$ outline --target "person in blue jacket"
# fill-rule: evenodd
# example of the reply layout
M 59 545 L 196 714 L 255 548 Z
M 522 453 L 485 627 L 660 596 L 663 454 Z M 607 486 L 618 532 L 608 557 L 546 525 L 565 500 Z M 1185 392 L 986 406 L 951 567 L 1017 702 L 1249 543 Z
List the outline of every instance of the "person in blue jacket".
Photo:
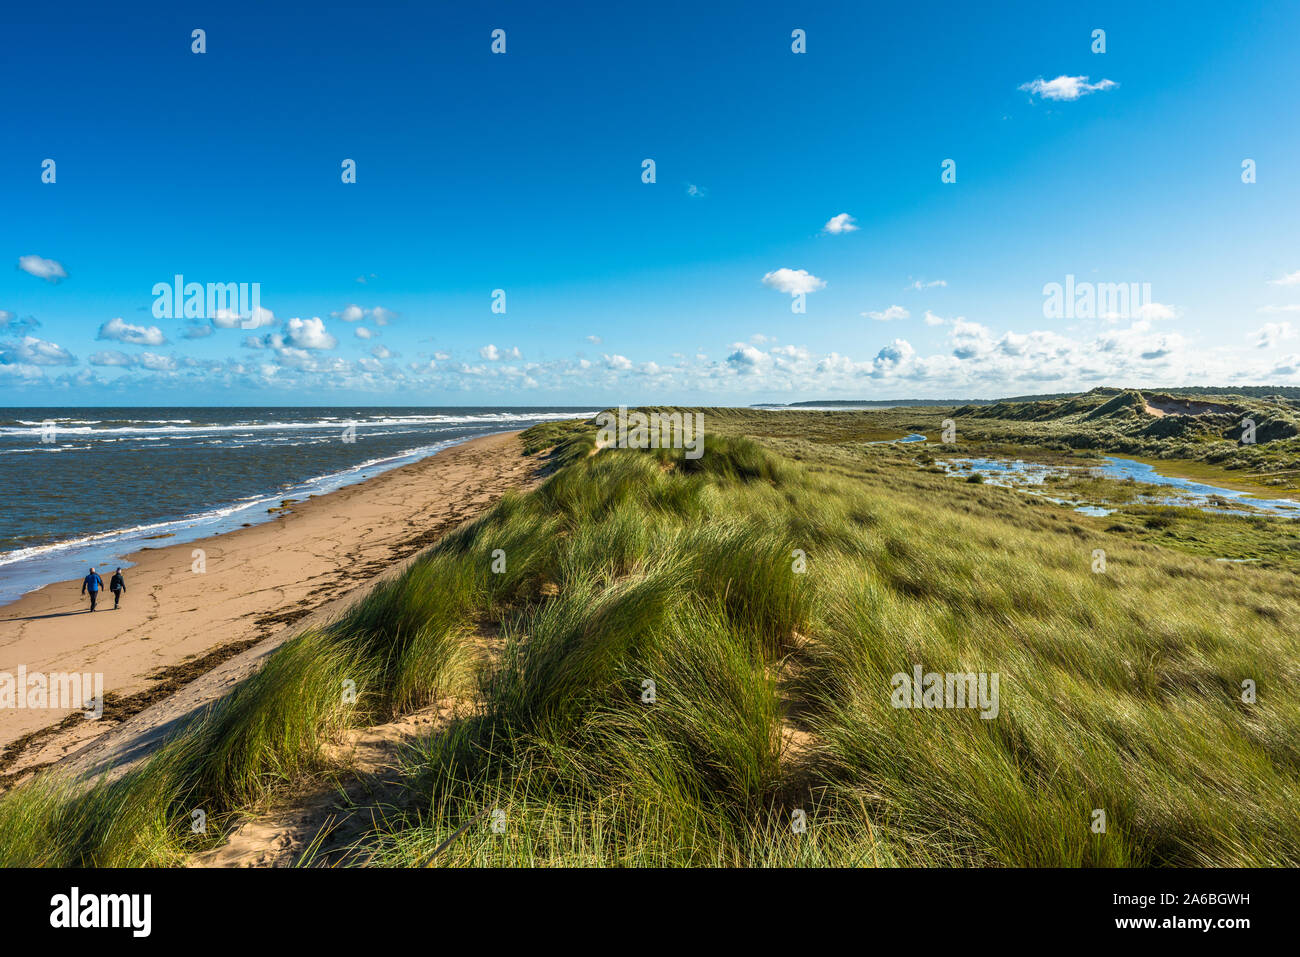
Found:
M 82 595 L 89 593 L 91 605 L 90 612 L 95 611 L 99 591 L 103 588 L 103 581 L 92 566 L 87 576 L 83 579 L 82 590 Z

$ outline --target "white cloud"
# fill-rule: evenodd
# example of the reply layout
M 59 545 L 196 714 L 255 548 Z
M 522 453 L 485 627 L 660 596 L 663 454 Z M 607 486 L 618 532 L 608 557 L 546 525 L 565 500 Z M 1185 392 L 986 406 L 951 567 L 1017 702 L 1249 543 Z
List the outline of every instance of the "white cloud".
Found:
M 40 327 L 40 322 L 31 315 L 20 319 L 12 312 L 5 310 L 0 310 L 0 330 L 18 334 L 25 335 Z
M 1047 82 L 1041 77 L 1021 85 L 1018 89 L 1049 100 L 1062 101 L 1074 101 L 1082 96 L 1095 92 L 1109 90 L 1119 85 L 1108 79 L 1103 79 L 1094 84 L 1088 82 L 1089 76 L 1075 76 L 1061 75 Z
M 195 323 L 189 323 L 182 332 L 183 339 L 196 339 L 205 338 L 214 334 L 213 326 L 209 324 Z
M 616 370 L 629 370 L 632 366 L 632 361 L 621 355 L 604 355 L 604 359 L 608 368 Z
M 1157 302 L 1151 302 L 1138 307 L 1133 314 L 1135 319 L 1149 321 L 1155 321 L 1172 319 L 1176 317 L 1176 312 L 1174 308 L 1168 305 Z
M 915 355 L 915 350 L 906 340 L 896 339 L 880 350 L 872 361 L 872 370 L 878 374 L 886 374 L 912 359 Z
M 837 235 L 858 230 L 854 217 L 847 213 L 841 213 L 832 217 L 823 227 L 823 232 L 833 235 Z
M 597 335 L 589 335 L 585 337 L 588 342 L 598 345 L 602 343 L 603 341 L 602 337 Z
M 11 384 L 15 383 L 22 384 L 33 384 L 44 381 L 44 372 L 40 367 L 27 363 L 10 363 L 4 360 L 4 351 L 0 349 L 0 380 L 6 380 Z
M 491 361 L 498 361 L 501 357 L 501 353 L 493 343 L 479 349 L 480 358 Z
M 138 326 L 125 322 L 120 316 L 101 325 L 97 336 L 99 340 L 119 341 L 128 344 L 146 346 L 157 346 L 167 344 L 167 338 L 157 326 Z
M 315 317 L 310 319 L 292 318 L 287 322 L 284 340 L 289 346 L 306 350 L 332 350 L 338 345 L 337 339 L 325 329 L 322 319 Z
M 939 287 L 947 287 L 947 281 L 941 279 L 927 282 L 920 280 L 915 280 L 910 284 L 909 288 L 918 291 L 928 288 Z
M 9 365 L 54 366 L 72 365 L 77 361 L 66 349 L 56 343 L 28 335 L 0 347 L 0 364 Z
M 812 275 L 804 269 L 795 270 L 784 267 L 767 273 L 762 278 L 763 284 L 782 292 L 790 294 L 809 293 L 825 288 L 826 284 L 822 279 Z
M 384 326 L 388 324 L 395 318 L 397 314 L 380 306 L 365 308 L 353 303 L 347 305 L 342 309 L 330 313 L 331 317 L 350 323 L 360 321 L 367 318 L 373 321 L 377 326 Z
M 87 358 L 87 363 L 96 366 L 119 367 L 126 367 L 132 365 L 132 358 L 125 353 L 116 350 L 98 351 Z
M 1266 306 L 1259 308 L 1259 312 L 1265 314 L 1292 313 L 1300 313 L 1300 304 L 1290 304 L 1281 306 L 1273 305 Z
M 153 371 L 170 371 L 177 368 L 177 360 L 173 357 L 143 351 L 135 360 L 139 367 Z
M 1289 321 L 1278 323 L 1267 323 L 1254 333 L 1256 348 L 1273 348 L 1283 341 L 1296 338 L 1297 334 L 1296 330 Z
M 372 330 L 367 327 L 362 326 L 356 328 L 354 332 L 355 337 L 365 340 L 371 339 L 375 334 Z
M 742 343 L 733 344 L 734 350 L 727 358 L 727 363 L 748 373 L 755 373 L 768 359 L 767 354 L 753 346 Z
M 393 357 L 394 353 L 381 344 L 377 344 L 371 349 L 371 354 L 377 359 L 387 359 Z
M 906 309 L 898 305 L 892 305 L 882 312 L 878 311 L 871 311 L 862 313 L 863 316 L 878 321 L 887 321 L 910 318 L 910 312 Z
M 1296 271 L 1285 275 L 1277 279 L 1267 281 L 1269 285 L 1280 286 L 1293 286 L 1300 285 L 1300 270 Z
M 252 329 L 269 326 L 275 324 L 275 317 L 272 311 L 258 306 L 252 310 L 248 316 L 241 316 L 237 311 L 219 308 L 211 318 L 211 324 L 214 328 L 227 329 L 237 328 Z
M 27 273 L 51 283 L 56 283 L 63 278 L 67 278 L 67 274 L 62 264 L 55 260 L 43 258 L 37 255 L 22 255 L 18 261 L 18 268 Z
M 929 326 L 936 326 L 943 325 L 947 320 L 942 317 L 935 314 L 929 310 L 926 310 L 923 317 L 925 324 Z

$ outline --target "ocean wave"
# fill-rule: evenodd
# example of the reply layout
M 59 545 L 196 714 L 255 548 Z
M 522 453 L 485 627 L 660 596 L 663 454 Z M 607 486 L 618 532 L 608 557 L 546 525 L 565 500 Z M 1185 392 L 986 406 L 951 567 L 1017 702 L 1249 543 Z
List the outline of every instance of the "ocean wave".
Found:
M 244 431 L 281 431 L 334 428 L 354 425 L 358 428 L 419 425 L 464 425 L 506 423 L 529 421 L 554 421 L 572 418 L 589 418 L 598 413 L 592 411 L 556 413 L 486 413 L 467 415 L 444 415 L 440 414 L 403 416 L 387 415 L 379 418 L 349 417 L 325 417 L 312 421 L 278 422 L 262 420 L 246 422 L 202 425 L 185 424 L 109 426 L 97 429 L 87 424 L 73 426 L 56 424 L 56 434 L 85 435 L 168 435 L 177 436 Z M 28 436 L 39 437 L 43 423 L 17 420 L 21 426 L 0 426 L 0 436 Z M 179 423 L 192 420 L 137 420 L 146 423 L 168 422 Z
M 361 473 L 373 470 L 376 474 L 404 464 L 409 464 L 449 447 L 479 436 L 471 436 L 464 439 L 446 440 L 373 458 L 299 482 L 288 483 L 271 492 L 261 493 L 178 518 L 113 529 L 56 542 L 22 548 L 0 553 L 0 567 L 36 558 L 85 547 L 118 545 L 136 540 L 132 552 L 143 545 L 145 537 L 191 529 L 204 529 L 202 534 L 189 536 L 182 541 L 193 541 L 215 532 L 207 527 L 219 524 L 237 514 L 291 497 L 323 494 L 347 486 Z

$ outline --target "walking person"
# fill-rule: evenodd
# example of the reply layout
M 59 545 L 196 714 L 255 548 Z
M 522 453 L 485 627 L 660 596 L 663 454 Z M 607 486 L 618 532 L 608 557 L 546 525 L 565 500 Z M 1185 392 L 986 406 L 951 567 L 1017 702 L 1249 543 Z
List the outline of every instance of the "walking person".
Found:
M 109 589 L 114 594 L 114 610 L 118 609 L 121 596 L 126 590 L 126 588 L 120 567 L 118 567 L 110 580 Z
M 96 611 L 96 604 L 99 591 L 103 588 L 103 581 L 92 566 L 87 576 L 83 579 L 82 588 L 82 595 L 89 593 L 91 605 L 90 612 Z

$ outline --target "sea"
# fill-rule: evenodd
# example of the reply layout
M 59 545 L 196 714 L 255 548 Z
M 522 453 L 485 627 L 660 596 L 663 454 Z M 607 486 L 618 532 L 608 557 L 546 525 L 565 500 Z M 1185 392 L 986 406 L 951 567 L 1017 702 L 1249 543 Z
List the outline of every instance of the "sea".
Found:
M 567 418 L 590 418 L 600 410 L 569 407 L 414 407 L 0 408 L 0 604 L 51 582 L 80 578 L 89 566 L 130 567 L 124 556 L 140 549 L 188 542 L 275 517 L 267 511 L 285 501 L 325 493 L 423 458 L 468 439 Z

